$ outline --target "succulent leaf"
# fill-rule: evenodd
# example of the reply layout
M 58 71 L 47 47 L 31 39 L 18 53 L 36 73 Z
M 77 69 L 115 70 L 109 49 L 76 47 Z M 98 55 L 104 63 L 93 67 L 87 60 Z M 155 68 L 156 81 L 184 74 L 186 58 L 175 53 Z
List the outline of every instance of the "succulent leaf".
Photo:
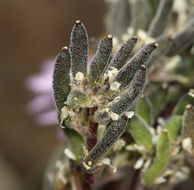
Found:
M 62 107 L 63 107 L 71 88 L 69 84 L 70 84 L 70 76 L 69 76 L 71 64 L 70 54 L 68 48 L 66 47 L 65 46 L 57 56 L 55 62 L 53 77 L 53 86 L 54 96 L 58 112 L 60 114 Z
M 122 68 L 130 57 L 130 56 L 135 45 L 137 41 L 137 38 L 135 37 L 131 37 L 133 38 L 130 38 L 127 42 L 123 44 L 119 50 L 115 55 L 111 61 L 109 66 L 107 70 L 111 69 L 109 68 L 112 67 L 117 68 L 118 70 Z
M 192 43 L 193 45 L 194 33 L 194 18 L 190 18 L 192 19 L 187 23 L 183 27 L 182 31 L 181 31 L 175 35 L 173 42 L 170 46 L 168 52 L 166 53 L 168 56 L 172 56 L 176 54 L 179 54 L 186 50 L 186 48 L 188 48 Z
M 79 72 L 83 73 L 85 77 L 87 75 L 87 71 L 88 55 L 88 37 L 87 32 L 84 25 L 78 20 L 74 26 L 71 33 L 70 45 L 71 61 L 71 69 L 74 77 Z
M 128 119 L 124 118 L 126 117 L 122 117 L 118 120 L 113 122 L 109 125 L 107 130 L 101 140 L 97 142 L 97 143 L 94 148 L 90 151 L 88 156 L 82 161 L 92 169 L 90 170 L 92 171 L 102 159 L 105 155 L 106 153 L 112 146 L 120 137 L 124 132 L 126 127 L 127 121 Z M 91 163 L 91 166 L 90 164 L 88 165 L 88 163 Z
M 166 28 L 167 25 L 169 21 L 171 14 L 174 0 L 161 0 L 158 7 L 156 14 L 153 19 L 149 27 L 148 32 L 148 33 L 150 36 L 155 38 L 162 34 Z
M 158 48 L 153 52 L 149 62 L 148 65 L 151 66 L 149 65 L 154 63 L 154 61 L 155 61 L 161 56 L 165 55 L 167 53 L 170 46 L 173 42 L 173 38 L 170 34 L 170 36 L 164 35 L 161 36 L 156 39 L 156 41 L 158 44 Z
M 130 88 L 129 90 L 128 88 L 126 93 L 115 103 L 109 106 L 110 110 L 111 111 L 119 115 L 123 114 L 129 110 L 134 104 L 137 100 L 143 91 L 144 89 L 146 78 L 146 69 L 145 65 L 142 65 L 140 69 L 136 72 L 134 77 L 131 83 Z
M 94 57 L 92 61 L 92 63 L 90 67 L 90 83 L 91 87 L 92 87 L 94 83 L 99 81 L 107 64 L 109 61 L 112 49 L 112 37 L 113 36 L 109 35 L 105 37 L 100 41 L 98 48 L 98 49 L 95 56 Z
M 122 88 L 123 87 L 124 87 L 129 84 L 129 83 L 138 69 L 140 68 L 142 64 L 146 64 L 150 57 L 152 53 L 157 47 L 158 46 L 157 43 L 151 43 L 145 46 L 141 49 L 130 59 L 128 63 L 127 63 L 122 67 L 114 78 L 114 80 L 120 83 Z

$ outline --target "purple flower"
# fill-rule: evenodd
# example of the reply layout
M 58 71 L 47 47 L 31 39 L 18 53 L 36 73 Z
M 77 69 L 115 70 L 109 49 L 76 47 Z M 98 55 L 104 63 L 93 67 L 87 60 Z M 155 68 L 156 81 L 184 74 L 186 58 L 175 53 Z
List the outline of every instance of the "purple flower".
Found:
M 57 124 L 57 114 L 56 110 L 52 93 L 52 75 L 53 71 L 54 59 L 49 59 L 44 62 L 39 73 L 33 75 L 27 78 L 26 83 L 26 87 L 36 95 L 32 101 L 27 105 L 27 111 L 31 114 L 35 115 L 35 119 L 38 124 L 42 126 Z

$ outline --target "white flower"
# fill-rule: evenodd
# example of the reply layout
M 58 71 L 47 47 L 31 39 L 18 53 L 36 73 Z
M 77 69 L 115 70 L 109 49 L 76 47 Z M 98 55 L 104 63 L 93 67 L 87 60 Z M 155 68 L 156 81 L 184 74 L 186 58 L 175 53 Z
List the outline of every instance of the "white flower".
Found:
M 173 170 L 167 169 L 164 173 L 163 175 L 165 176 L 169 176 L 173 174 L 175 172 Z
M 137 151 L 142 153 L 142 152 L 146 151 L 145 147 L 135 144 L 131 145 L 127 145 L 126 147 L 126 150 L 131 151 Z
M 69 148 L 67 148 L 64 150 L 64 154 L 70 159 L 76 161 L 76 157 L 75 156 Z
M 120 139 L 116 142 L 115 143 L 113 147 L 114 151 L 118 151 L 119 150 L 123 147 L 124 147 L 126 143 L 123 139 Z
M 155 39 L 148 36 L 148 34 L 143 30 L 139 29 L 137 32 L 137 36 L 142 40 L 143 40 L 145 44 L 151 43 L 155 42 Z
M 189 95 L 193 98 L 194 98 L 194 89 L 191 89 L 188 94 Z
M 111 116 L 110 114 L 112 120 L 115 121 L 119 119 L 119 115 L 113 112 L 111 112 Z
M 167 71 L 172 70 L 177 66 L 181 59 L 181 56 L 175 55 L 177 56 L 174 56 L 170 58 L 168 58 L 168 62 L 167 63 L 164 67 L 165 70 Z
M 119 82 L 115 81 L 113 82 L 111 82 L 110 85 L 110 90 L 113 91 L 117 91 L 119 88 L 121 84 Z
M 132 111 L 128 111 L 130 112 L 126 112 L 125 115 L 126 116 L 128 116 L 126 117 L 130 119 L 134 116 L 134 112 Z
M 61 110 L 61 116 L 60 114 L 61 123 L 62 125 L 63 120 L 67 118 L 68 116 L 68 110 L 67 106 L 64 106 Z
M 189 176 L 185 175 L 186 174 L 180 171 L 179 171 L 175 173 L 175 177 L 179 179 L 179 180 L 183 180 L 187 178 Z
M 61 181 L 61 183 L 62 181 L 64 185 L 65 183 L 66 185 L 67 181 L 64 174 L 66 166 L 65 165 L 65 164 L 58 160 L 56 163 L 56 168 L 58 168 L 58 171 L 56 175 L 57 175 L 57 176 Z
M 103 164 L 106 165 L 110 166 L 110 159 L 108 158 L 104 158 L 102 161 Z
M 68 111 L 68 115 L 72 118 L 76 116 L 75 112 L 73 110 L 69 109 Z
M 127 151 L 135 151 L 136 150 L 134 146 L 132 145 L 127 145 L 126 148 Z
M 193 147 L 191 138 L 188 137 L 188 138 L 183 139 L 182 141 L 182 145 L 183 149 L 190 153 L 191 155 L 192 153 L 192 149 Z
M 172 147 L 171 152 L 172 157 L 173 156 L 176 156 L 178 153 L 180 149 L 180 146 L 174 146 L 176 147 Z
M 84 162 L 83 161 L 83 165 L 88 171 L 90 168 L 92 167 L 90 167 Z
M 143 158 L 139 158 L 141 159 L 137 160 L 134 166 L 134 169 L 139 169 L 143 166 L 144 162 L 144 159 Z
M 130 27 L 128 27 L 127 32 L 130 37 L 134 35 L 134 28 Z
M 110 160 L 109 158 L 104 158 L 102 161 L 103 164 L 108 166 L 112 168 L 113 169 L 113 173 L 115 173 L 117 170 L 117 168 L 111 165 Z
M 151 163 L 151 159 L 147 159 L 145 163 L 144 164 L 143 169 L 144 171 L 147 170 Z
M 165 178 L 161 176 L 161 177 L 156 178 L 154 181 L 155 184 L 160 184 L 166 182 L 166 179 Z
M 108 74 L 107 72 L 106 77 L 109 77 L 109 81 L 111 81 L 116 74 L 118 73 L 118 69 L 113 67 L 111 67 L 111 70 L 108 70 Z
M 75 76 L 75 80 L 78 81 L 82 81 L 84 78 L 84 76 L 82 72 L 77 72 Z

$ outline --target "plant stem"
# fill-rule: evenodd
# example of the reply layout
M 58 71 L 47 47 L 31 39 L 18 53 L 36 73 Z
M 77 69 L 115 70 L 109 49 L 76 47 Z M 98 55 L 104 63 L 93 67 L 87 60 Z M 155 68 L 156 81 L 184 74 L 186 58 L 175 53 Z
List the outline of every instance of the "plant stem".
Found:
M 92 117 L 97 109 L 97 107 L 93 107 L 95 108 L 91 108 L 88 113 L 89 123 L 88 130 L 86 136 L 86 140 L 87 150 L 90 151 L 91 151 L 92 148 L 96 145 L 97 141 L 97 132 L 98 124 L 93 121 Z M 93 174 L 89 174 L 85 172 L 83 172 L 83 173 L 82 190 L 92 190 L 92 185 L 94 182 L 94 176 Z

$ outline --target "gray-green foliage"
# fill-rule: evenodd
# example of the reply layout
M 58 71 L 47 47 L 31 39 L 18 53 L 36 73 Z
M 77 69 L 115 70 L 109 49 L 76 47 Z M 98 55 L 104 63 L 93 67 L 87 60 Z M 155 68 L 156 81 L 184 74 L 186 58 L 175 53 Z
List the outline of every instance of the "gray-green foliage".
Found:
M 92 174 L 103 168 L 103 161 L 110 157 L 113 163 L 117 163 L 117 155 L 125 155 L 123 162 L 117 165 L 125 168 L 124 163 L 131 166 L 136 162 L 134 169 L 140 169 L 142 182 L 147 186 L 157 185 L 162 182 L 175 184 L 180 181 L 175 177 L 181 167 L 187 167 L 188 163 L 185 160 L 183 138 L 190 138 L 193 144 L 194 139 L 193 134 L 194 119 L 193 112 L 193 96 L 187 94 L 181 97 L 182 93 L 188 91 L 188 86 L 181 86 L 180 80 L 186 80 L 180 75 L 181 71 L 177 74 L 176 66 L 170 58 L 180 52 L 182 56 L 181 60 L 186 60 L 190 62 L 190 53 L 186 56 L 193 44 L 193 39 L 194 34 L 193 25 L 193 16 L 191 16 L 190 21 L 177 32 L 176 31 L 170 36 L 168 32 L 173 30 L 169 26 L 173 28 L 176 24 L 173 23 L 171 18 L 172 14 L 173 0 L 164 0 L 159 1 L 151 0 L 142 1 L 126 0 L 121 1 L 119 0 L 112 3 L 110 9 L 108 29 L 114 36 L 108 35 L 101 40 L 90 64 L 88 64 L 88 36 L 84 25 L 78 20 L 72 30 L 70 42 L 70 52 L 66 46 L 57 56 L 54 70 L 53 81 L 54 96 L 59 115 L 61 127 L 68 140 L 70 150 L 76 157 L 75 165 L 72 163 L 72 171 L 79 171 L 78 177 L 81 174 L 80 165 L 83 172 Z M 121 43 L 121 37 L 128 27 L 133 32 L 123 45 L 119 44 L 118 52 L 115 53 L 112 43 L 115 34 L 119 43 Z M 142 41 L 138 39 L 139 31 L 142 35 L 140 28 L 146 31 Z M 123 147 L 118 150 L 119 145 L 118 141 L 121 136 L 124 140 Z M 193 160 L 193 155 L 188 151 L 186 155 L 189 160 Z M 172 62 L 170 71 L 165 67 L 168 62 Z M 173 87 L 177 89 L 173 92 L 169 90 Z M 194 84 L 190 80 L 190 84 L 189 88 Z M 182 175 L 188 177 L 188 172 Z M 97 133 L 99 127 L 101 134 Z M 105 174 L 109 170 L 104 170 Z
M 114 78 L 114 80 L 119 82 L 120 84 L 121 82 L 121 86 L 124 87 L 130 82 L 134 75 L 136 71 L 140 68 L 142 64 L 147 64 L 148 61 L 152 53 L 158 46 L 158 44 L 156 43 L 152 43 L 147 45 L 138 51 L 126 64 L 122 67 Z
M 160 3 L 158 7 L 158 10 L 151 23 L 148 30 L 148 34 L 152 37 L 157 37 L 163 33 L 169 21 L 169 17 L 171 16 L 171 12 L 174 0 L 162 0 L 164 1 L 160 1 Z
M 83 73 L 85 76 L 87 73 L 88 54 L 88 39 L 87 32 L 83 24 L 78 20 L 74 26 L 72 30 L 70 43 L 71 61 L 71 68 L 73 75 L 74 77 L 78 71 Z
M 100 162 L 112 146 L 124 132 L 128 118 L 125 114 L 133 106 L 134 106 L 139 97 L 143 92 L 146 80 L 146 68 L 145 64 L 149 61 L 150 54 L 158 47 L 156 43 L 149 44 L 140 50 L 131 58 L 129 58 L 137 40 L 136 36 L 132 38 L 125 43 L 111 60 L 112 42 L 112 36 L 109 35 L 101 40 L 96 53 L 89 68 L 88 78 L 86 74 L 87 68 L 88 47 L 87 42 L 87 33 L 83 24 L 79 21 L 77 21 L 72 31 L 70 43 L 70 53 L 67 48 L 62 52 L 67 57 L 63 57 L 59 64 L 58 57 L 55 65 L 53 85 L 54 89 L 55 98 L 60 115 L 61 121 L 60 122 L 66 136 L 67 136 L 72 151 L 77 157 L 84 155 L 81 148 L 75 146 L 75 142 L 78 142 L 82 148 L 82 146 L 90 147 L 91 138 L 90 135 L 97 135 L 92 133 L 97 130 L 98 124 L 103 123 L 104 118 L 107 118 L 105 124 L 108 126 L 103 137 L 102 137 L 85 157 L 82 162 L 87 166 L 90 167 L 92 171 Z M 120 77 L 120 75 L 124 70 L 127 80 Z M 114 73 L 110 74 L 115 68 L 118 72 L 118 74 Z M 73 75 L 70 81 L 70 67 Z M 122 87 L 127 85 L 130 85 L 126 90 Z M 67 67 L 63 67 L 67 61 L 68 63 Z M 115 90 L 114 86 L 115 84 L 119 84 Z M 65 96 L 60 92 L 66 92 Z M 60 99 L 60 104 L 58 104 L 58 99 Z M 85 141 L 82 141 L 82 137 L 84 137 Z M 125 95 L 121 96 L 120 97 L 120 93 Z M 117 101 L 114 99 L 120 99 Z
M 134 104 L 137 100 L 137 99 L 141 94 L 143 91 L 145 85 L 146 77 L 146 68 L 143 64 L 140 69 L 136 72 L 134 77 L 132 80 L 131 85 L 130 83 L 131 88 L 127 89 L 123 96 L 115 103 L 114 103 L 109 107 L 111 111 L 119 115 L 120 115 L 128 111 Z
M 123 117 L 118 120 L 113 122 L 109 125 L 107 130 L 102 138 L 89 153 L 89 155 L 84 159 L 84 163 L 87 165 L 90 160 L 92 163 L 92 164 L 89 170 L 90 172 L 94 172 L 93 171 L 97 165 L 102 159 L 106 153 L 119 138 L 124 132 L 126 127 L 127 121 L 128 120 L 124 117 Z
M 55 100 L 58 111 L 59 112 L 61 111 L 62 107 L 63 107 L 71 88 L 70 87 L 70 77 L 69 73 L 70 73 L 71 62 L 70 55 L 69 51 L 67 47 L 64 47 L 61 51 L 56 58 L 54 71 L 53 78 L 53 87 Z
M 184 52 L 189 46 L 193 44 L 194 32 L 194 18 L 191 18 L 188 23 L 186 23 L 183 27 L 182 31 L 181 31 L 175 35 L 174 39 L 168 50 L 167 55 L 175 55 L 175 54 Z
M 108 35 L 110 36 L 105 37 L 101 40 L 97 50 L 96 54 L 93 58 L 90 68 L 90 83 L 91 87 L 93 86 L 95 82 L 98 82 L 100 78 L 103 73 L 104 69 L 105 69 L 107 64 L 108 64 L 112 49 L 112 36 Z
M 107 69 L 107 70 L 111 68 L 109 67 L 114 67 L 118 69 L 121 69 L 130 57 L 133 49 L 137 41 L 137 38 L 135 37 L 131 38 L 130 38 L 127 42 L 122 45 L 120 49 L 115 55 L 111 61 L 111 63 L 110 63 L 108 68 Z

